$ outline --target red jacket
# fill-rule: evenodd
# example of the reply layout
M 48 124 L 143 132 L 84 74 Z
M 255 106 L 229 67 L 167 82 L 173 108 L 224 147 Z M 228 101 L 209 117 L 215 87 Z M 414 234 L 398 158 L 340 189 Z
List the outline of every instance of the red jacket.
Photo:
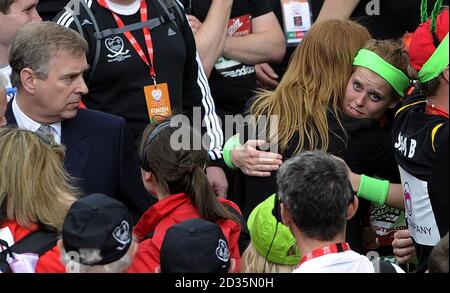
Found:
M 132 264 L 127 271 L 133 273 L 141 273 L 148 272 L 153 273 L 160 264 L 160 249 L 167 230 L 173 225 L 192 218 L 200 218 L 200 216 L 187 195 L 183 193 L 172 195 L 158 202 L 145 212 L 133 230 L 134 234 L 139 242 L 138 249 Z M 240 272 L 240 256 L 238 242 L 240 231 L 240 225 L 229 219 L 217 221 L 217 223 L 221 228 L 229 244 L 230 256 L 236 260 L 236 264 L 234 272 Z M 236 204 L 228 200 L 219 198 L 220 202 L 231 206 L 240 212 Z M 154 232 L 153 237 L 143 240 L 150 232 Z
M 61 263 L 60 258 L 60 254 L 59 249 L 55 246 L 40 257 L 37 263 L 36 269 L 36 273 L 65 273 L 65 266 Z M 19 240 L 38 229 L 38 225 L 34 224 L 28 229 L 21 226 L 16 222 L 8 220 L 2 223 L 0 227 L 1 229 L 5 229 L 2 234 L 4 233 L 8 233 L 8 228 L 15 242 L 19 241 Z

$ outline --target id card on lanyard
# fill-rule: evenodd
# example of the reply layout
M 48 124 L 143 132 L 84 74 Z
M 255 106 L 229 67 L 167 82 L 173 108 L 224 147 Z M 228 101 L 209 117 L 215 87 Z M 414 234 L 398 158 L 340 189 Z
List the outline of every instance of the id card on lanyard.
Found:
M 310 4 L 308 0 L 280 0 L 282 9 L 284 29 L 286 40 L 288 46 L 297 46 L 302 40 L 307 31 L 309 30 L 312 24 L 312 20 Z
M 128 31 L 124 32 L 124 34 L 134 49 L 141 59 L 149 68 L 149 74 L 153 81 L 153 85 L 148 85 L 143 88 L 144 92 L 150 121 L 154 119 L 159 120 L 158 118 L 163 119 L 166 117 L 171 116 L 171 109 L 169 92 L 167 83 L 162 83 L 158 84 L 156 80 L 156 73 L 154 69 L 154 56 L 152 38 L 148 27 L 144 27 L 143 32 L 147 49 L 148 57 L 144 52 L 134 36 Z M 99 5 L 111 11 L 112 14 L 119 28 L 123 28 L 125 25 L 118 15 L 111 10 L 105 0 L 98 0 Z M 146 22 L 148 19 L 147 0 L 140 0 L 140 16 L 141 22 Z

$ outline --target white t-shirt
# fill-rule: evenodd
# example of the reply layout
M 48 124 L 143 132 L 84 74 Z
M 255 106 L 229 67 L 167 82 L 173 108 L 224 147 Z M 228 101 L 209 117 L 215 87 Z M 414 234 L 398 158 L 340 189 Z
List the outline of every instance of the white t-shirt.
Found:
M 130 4 L 123 5 L 112 2 L 108 0 L 106 0 L 106 2 L 109 8 L 114 12 L 120 15 L 132 15 L 139 11 L 140 5 L 140 1 L 137 0 Z
M 351 250 L 348 250 L 343 252 L 327 254 L 319 257 L 314 258 L 303 263 L 299 267 L 292 272 L 294 273 L 374 273 L 375 271 L 374 264 L 365 256 L 357 253 Z M 405 272 L 399 267 L 394 265 L 394 267 L 398 273 Z

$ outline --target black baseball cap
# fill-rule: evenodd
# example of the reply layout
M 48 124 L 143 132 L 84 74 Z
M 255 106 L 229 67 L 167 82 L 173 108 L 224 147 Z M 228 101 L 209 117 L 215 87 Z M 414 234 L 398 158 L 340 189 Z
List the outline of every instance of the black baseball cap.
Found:
M 221 229 L 217 224 L 198 218 L 193 218 L 171 226 L 167 231 L 161 247 L 160 257 L 161 273 L 227 273 L 230 260 L 230 255 L 227 241 Z
M 75 252 L 82 256 L 80 249 L 100 249 L 101 260 L 97 261 L 79 259 L 79 263 L 86 265 L 103 265 L 111 263 L 118 260 L 126 254 L 131 244 L 132 236 L 131 217 L 128 208 L 122 203 L 104 194 L 96 193 L 82 198 L 76 201 L 71 207 L 66 217 L 63 225 L 62 238 L 66 252 Z

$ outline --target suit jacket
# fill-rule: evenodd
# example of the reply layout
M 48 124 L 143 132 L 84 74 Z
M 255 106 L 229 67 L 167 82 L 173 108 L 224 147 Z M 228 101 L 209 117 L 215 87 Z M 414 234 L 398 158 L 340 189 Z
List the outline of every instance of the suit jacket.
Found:
M 126 204 L 134 216 L 140 217 L 156 200 L 146 191 L 143 185 L 136 155 L 131 139 L 126 128 L 126 124 L 123 118 L 109 114 L 87 109 L 79 109 L 77 115 L 73 118 L 62 121 L 61 142 L 66 146 L 65 166 L 70 175 L 76 178 L 83 195 L 95 193 L 104 193 Z M 12 109 L 12 99 L 8 104 L 5 116 L 9 125 L 17 125 Z

